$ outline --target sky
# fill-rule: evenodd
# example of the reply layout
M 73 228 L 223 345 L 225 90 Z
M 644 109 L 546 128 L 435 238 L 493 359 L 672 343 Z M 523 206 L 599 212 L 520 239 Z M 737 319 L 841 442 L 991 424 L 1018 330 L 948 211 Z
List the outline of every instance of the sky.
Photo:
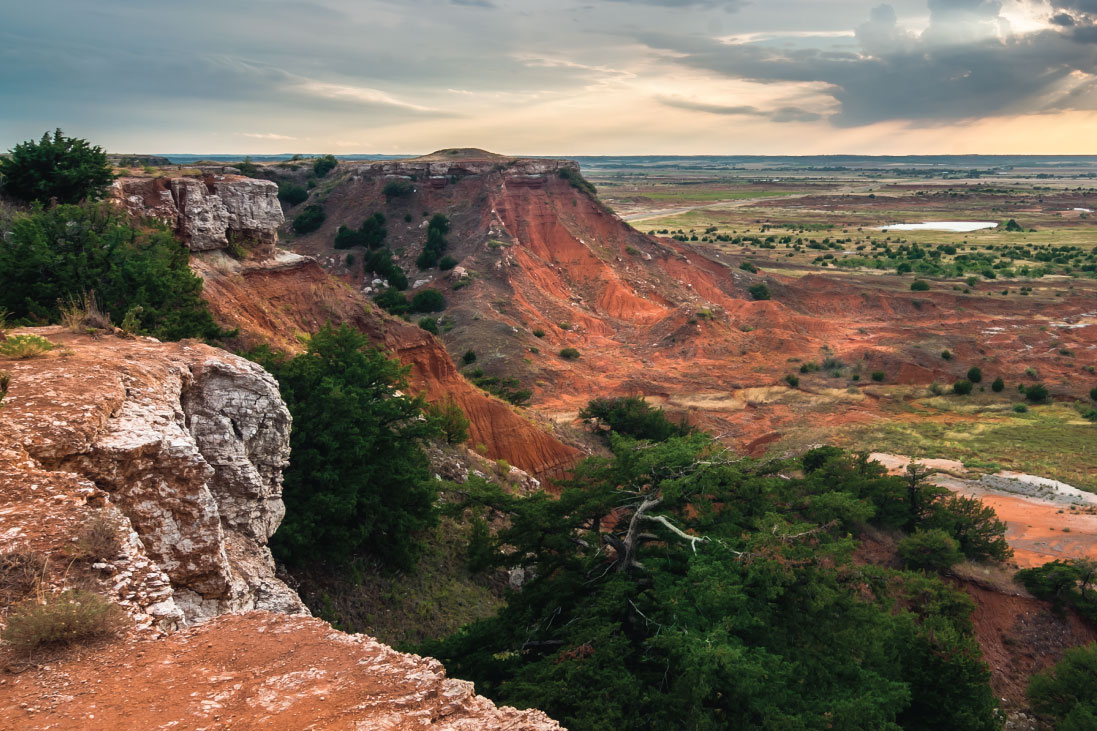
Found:
M 513 155 L 740 154 L 1097 154 L 1097 0 L 560 0 L 12 0 L 0 4 L 0 150 L 58 127 L 118 153 L 424 153 L 447 147 L 478 147 Z

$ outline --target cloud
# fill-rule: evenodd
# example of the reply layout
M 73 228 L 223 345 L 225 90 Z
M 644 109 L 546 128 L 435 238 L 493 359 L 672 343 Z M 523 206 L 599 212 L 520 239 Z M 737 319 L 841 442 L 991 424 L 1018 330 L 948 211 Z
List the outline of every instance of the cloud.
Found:
M 854 126 L 893 120 L 907 120 L 922 124 L 938 124 L 989 116 L 1076 109 L 1097 109 L 1097 96 L 1092 83 L 1097 65 L 1097 48 L 1079 43 L 1075 34 L 1049 28 L 1026 34 L 1013 34 L 1001 14 L 1001 4 L 995 0 L 929 0 L 930 24 L 921 34 L 903 28 L 892 6 L 878 5 L 856 31 L 857 48 L 848 51 L 816 48 L 787 49 L 759 43 L 747 43 L 665 33 L 637 34 L 637 38 L 653 48 L 670 51 L 675 62 L 731 78 L 770 84 L 814 83 L 838 103 L 838 112 L 828 117 L 837 126 Z M 1097 5 L 1097 1 L 1058 0 L 1061 5 Z
M 696 111 L 710 114 L 732 116 L 744 116 L 766 118 L 775 122 L 808 122 L 818 120 L 822 118 L 821 114 L 793 106 L 784 106 L 771 110 L 764 110 L 751 105 L 724 105 L 704 102 L 673 96 L 658 96 L 657 101 L 666 106 L 692 111 Z
M 240 133 L 245 137 L 263 140 L 293 140 L 297 139 L 296 137 L 271 133 Z

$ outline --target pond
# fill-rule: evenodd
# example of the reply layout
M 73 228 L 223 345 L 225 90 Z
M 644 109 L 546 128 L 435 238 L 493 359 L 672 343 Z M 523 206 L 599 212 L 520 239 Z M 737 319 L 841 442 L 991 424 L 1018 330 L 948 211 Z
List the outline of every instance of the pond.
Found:
M 975 221 L 927 221 L 929 222 L 896 224 L 880 227 L 879 230 L 886 231 L 932 231 L 967 232 L 998 227 L 997 222 Z

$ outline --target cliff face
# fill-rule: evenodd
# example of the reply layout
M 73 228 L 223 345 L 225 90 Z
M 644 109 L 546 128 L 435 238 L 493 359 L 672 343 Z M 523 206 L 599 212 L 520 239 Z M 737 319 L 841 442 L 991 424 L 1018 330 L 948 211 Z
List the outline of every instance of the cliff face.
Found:
M 274 576 L 274 564 L 266 545 L 285 512 L 281 500 L 281 470 L 288 460 L 290 417 L 271 376 L 251 362 L 203 345 L 72 336 L 54 327 L 34 331 L 66 346 L 70 355 L 4 364 L 14 381 L 0 418 L 0 450 L 6 458 L 5 496 L 16 503 L 21 494 L 34 494 L 41 479 L 61 503 L 71 501 L 78 507 L 71 518 L 105 505 L 120 514 L 123 531 L 134 533 L 140 546 L 131 559 L 113 567 L 116 576 L 133 571 L 136 564 L 145 564 L 166 576 L 143 605 L 136 594 L 119 596 L 135 602 L 134 612 L 150 615 L 169 627 L 182 617 L 191 623 L 224 613 L 256 609 L 308 613 L 295 593 Z M 31 513 L 8 530 L 19 536 L 41 527 L 42 517 Z
M 174 230 L 193 252 L 225 248 L 230 241 L 271 246 L 277 241 L 277 229 L 285 220 L 277 195 L 278 187 L 273 182 L 232 175 L 206 175 L 200 178 L 121 178 L 112 185 L 112 196 L 133 214 L 162 221 Z
M 182 728 L 342 728 L 550 731 L 561 728 L 540 712 L 498 707 L 475 693 L 471 683 L 447 678 L 439 661 L 396 652 L 368 636 L 344 634 L 309 616 L 295 592 L 276 578 L 266 542 L 282 519 L 281 474 L 289 453 L 290 417 L 271 376 L 251 362 L 201 344 L 74 335 L 56 327 L 31 330 L 61 346 L 44 358 L 0 363 L 13 379 L 0 416 L 0 554 L 37 552 L 48 558 L 39 580 L 53 588 L 80 586 L 93 589 L 121 605 L 134 621 L 133 631 L 90 652 L 55 653 L 47 664 L 29 664 L 0 645 L 0 668 L 18 664 L 26 670 L 0 681 L 0 715 L 10 727 L 106 729 L 175 726 Z M 70 550 L 89 521 L 106 519 L 114 526 L 121 547 L 85 562 Z M 0 626 L 8 607 L 0 603 Z

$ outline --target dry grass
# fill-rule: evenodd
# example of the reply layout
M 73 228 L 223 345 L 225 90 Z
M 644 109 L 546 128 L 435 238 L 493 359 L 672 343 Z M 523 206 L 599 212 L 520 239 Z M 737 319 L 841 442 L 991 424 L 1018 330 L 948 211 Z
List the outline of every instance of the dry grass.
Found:
M 69 555 L 75 559 L 89 561 L 116 559 L 121 550 L 120 526 L 115 518 L 102 511 L 85 522 L 76 540 L 68 549 Z
M 99 594 L 81 589 L 69 589 L 58 592 L 50 592 L 40 589 L 35 597 L 16 605 L 6 619 L 6 625 L 0 637 L 6 644 L 17 650 L 30 651 L 46 646 L 64 646 L 119 634 L 125 626 L 125 614 L 120 607 Z
M 0 357 L 17 360 L 28 359 L 43 356 L 57 346 L 43 337 L 30 334 L 13 335 L 0 342 Z
M 62 325 L 71 332 L 81 333 L 94 330 L 111 329 L 112 325 L 109 316 L 98 308 L 94 292 L 87 292 L 79 297 L 70 297 L 67 302 L 59 303 L 59 307 Z
M 18 549 L 0 554 L 0 609 L 5 608 L 27 597 L 38 585 L 45 570 L 47 561 L 45 555 L 39 552 Z

